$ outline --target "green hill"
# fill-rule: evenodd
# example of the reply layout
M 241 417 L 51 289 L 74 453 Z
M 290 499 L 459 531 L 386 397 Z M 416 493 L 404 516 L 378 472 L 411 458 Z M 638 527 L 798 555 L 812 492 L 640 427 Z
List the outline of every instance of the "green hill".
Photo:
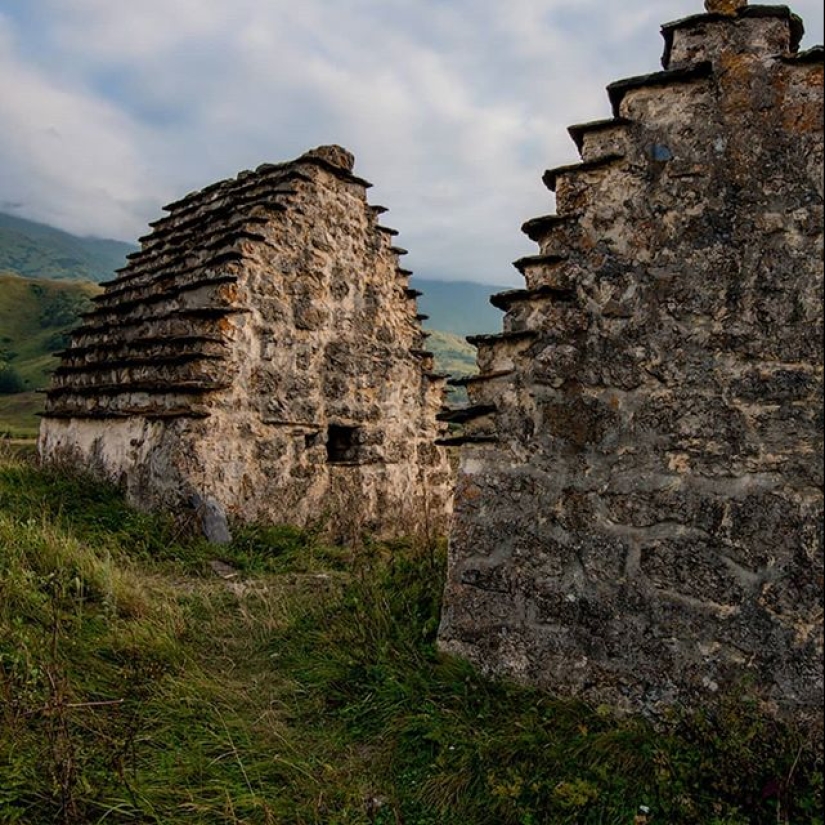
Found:
M 43 397 L 36 391 L 47 386 L 49 373 L 57 366 L 52 354 L 66 346 L 69 330 L 77 323 L 79 313 L 90 307 L 90 297 L 100 290 L 95 284 L 79 282 L 62 282 L 24 278 L 14 274 L 0 272 L 0 433 L 33 434 L 39 425 L 36 414 L 42 407 Z
M 460 376 L 473 374 L 477 371 L 476 358 L 476 350 L 463 337 L 438 330 L 428 330 L 430 336 L 427 340 L 427 347 L 434 353 L 437 370 L 455 376 Z
M 0 212 L 0 271 L 9 271 L 24 277 L 97 282 L 111 278 L 114 270 L 124 265 L 127 254 L 135 250 L 136 246 L 118 241 L 95 238 L 82 238 L 46 225 Z

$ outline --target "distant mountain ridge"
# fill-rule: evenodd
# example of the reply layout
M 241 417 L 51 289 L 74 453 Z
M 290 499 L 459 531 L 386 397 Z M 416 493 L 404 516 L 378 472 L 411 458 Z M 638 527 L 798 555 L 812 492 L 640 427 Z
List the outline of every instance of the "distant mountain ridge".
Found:
M 489 298 L 493 294 L 513 287 L 465 281 L 444 281 L 420 278 L 414 275 L 410 285 L 424 293 L 418 299 L 419 312 L 428 316 L 425 327 L 461 336 L 498 332 L 502 329 L 502 312 L 490 304 Z
M 134 244 L 92 237 L 80 237 L 44 224 L 0 212 L 0 270 L 28 278 L 68 281 L 100 282 L 112 278 L 115 270 L 125 265 L 126 255 L 140 248 Z M 424 293 L 418 300 L 419 311 L 429 317 L 425 327 L 457 336 L 495 332 L 501 330 L 501 313 L 489 303 L 490 295 L 509 287 L 468 281 L 445 281 L 414 276 L 411 285 Z
M 0 212 L 0 271 L 5 271 L 29 278 L 42 278 L 61 281 L 87 281 L 98 282 L 111 278 L 114 270 L 125 265 L 126 255 L 136 250 L 138 246 L 118 241 L 91 237 L 83 238 L 47 225 Z

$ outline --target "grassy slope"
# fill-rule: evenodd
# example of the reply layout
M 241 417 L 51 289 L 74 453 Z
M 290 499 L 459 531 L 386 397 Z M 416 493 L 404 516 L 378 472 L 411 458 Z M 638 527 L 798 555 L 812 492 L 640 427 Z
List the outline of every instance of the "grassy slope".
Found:
M 745 699 L 731 700 L 713 716 L 675 719 L 669 729 L 655 733 L 641 720 L 616 721 L 607 713 L 510 685 L 490 683 L 460 662 L 439 656 L 433 645 L 443 579 L 443 554 L 440 549 L 367 544 L 359 550 L 325 547 L 316 536 L 283 528 L 247 530 L 219 553 L 238 573 L 226 581 L 209 572 L 216 551 L 199 541 L 183 540 L 172 524 L 127 510 L 115 491 L 85 479 L 40 470 L 8 455 L 0 461 L 0 817 L 2 823 L 282 823 L 286 825 L 539 825 L 632 825 L 638 804 L 651 805 L 654 823 L 728 825 L 822 822 L 821 775 L 804 738 L 763 720 Z
M 61 282 L 23 278 L 13 274 L 0 272 L 0 366 L 11 366 L 23 381 L 27 392 L 9 395 L 0 394 L 0 433 L 10 432 L 14 434 L 29 435 L 36 433 L 39 421 L 36 414 L 42 408 L 43 396 L 35 391 L 47 385 L 49 372 L 57 365 L 51 354 L 66 344 L 66 333 L 77 321 L 77 313 L 88 307 L 89 297 L 100 289 L 91 283 Z
M 436 367 L 439 371 L 448 373 L 453 376 L 459 376 L 477 373 L 476 356 L 476 350 L 462 338 L 456 335 L 436 330 L 428 330 L 431 336 L 427 339 L 426 345 L 435 354 Z
M 117 241 L 93 238 L 82 238 L 45 225 L 0 212 L 0 270 L 8 270 L 25 277 L 65 280 L 98 281 L 109 279 L 115 270 L 125 264 L 127 254 L 135 250 L 135 246 Z

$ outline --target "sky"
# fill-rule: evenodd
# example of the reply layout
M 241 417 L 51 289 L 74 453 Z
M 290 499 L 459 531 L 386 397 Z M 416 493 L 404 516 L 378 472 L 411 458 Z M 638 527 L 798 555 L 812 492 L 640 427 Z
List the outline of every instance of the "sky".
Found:
M 356 173 L 373 182 L 369 202 L 390 208 L 383 222 L 401 231 L 397 242 L 411 252 L 404 262 L 421 277 L 518 286 L 522 281 L 510 262 L 536 249 L 518 228 L 525 219 L 552 211 L 552 197 L 540 182 L 543 169 L 579 160 L 566 126 L 611 115 L 604 86 L 623 77 L 657 71 L 662 51 L 660 24 L 704 10 L 699 0 L 167 0 L 0 0 L 0 210 L 50 224 L 77 234 L 135 241 L 170 200 L 265 162 L 287 161 L 320 144 L 338 143 L 356 154 Z M 806 21 L 803 49 L 823 42 L 822 0 L 797 0 L 791 7 Z

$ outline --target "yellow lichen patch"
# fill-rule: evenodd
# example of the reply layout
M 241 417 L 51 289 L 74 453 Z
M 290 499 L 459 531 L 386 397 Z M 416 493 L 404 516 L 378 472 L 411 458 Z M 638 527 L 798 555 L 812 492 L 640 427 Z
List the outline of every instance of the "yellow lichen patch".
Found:
M 705 8 L 710 13 L 730 15 L 734 15 L 744 8 L 748 5 L 747 0 L 705 0 Z
M 821 132 L 823 128 L 823 114 L 821 106 L 817 105 L 816 101 L 788 103 L 783 110 L 783 128 L 788 131 L 800 133 Z

